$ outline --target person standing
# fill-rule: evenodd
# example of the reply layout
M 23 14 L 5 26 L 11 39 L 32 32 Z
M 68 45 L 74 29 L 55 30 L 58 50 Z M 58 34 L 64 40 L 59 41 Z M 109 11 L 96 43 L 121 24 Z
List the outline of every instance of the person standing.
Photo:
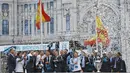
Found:
M 111 72 L 111 68 L 110 61 L 106 54 L 107 53 L 104 53 L 101 61 L 102 61 L 101 70 L 99 71 L 104 72 Z
M 113 64 L 114 66 L 113 61 L 113 57 L 114 55 L 110 52 L 109 51 L 108 56 L 110 63 L 110 67 L 112 73 L 113 71 Z
M 66 72 L 70 69 L 69 68 L 67 64 L 67 57 L 70 55 L 70 51 L 69 54 L 67 49 L 65 49 L 64 51 L 63 49 L 63 54 L 59 55 L 63 58 L 62 67 L 62 72 Z
M 16 62 L 15 51 L 13 47 L 11 50 L 10 48 L 10 53 L 8 57 L 7 62 L 9 73 L 11 73 L 15 72 Z
M 37 55 L 36 62 L 36 71 L 41 73 L 43 69 L 44 60 L 45 56 L 43 51 L 42 50 L 38 56 Z
M 86 71 L 89 72 L 96 72 L 96 67 L 95 69 L 94 62 L 93 55 L 89 55 L 88 58 L 89 63 L 86 65 Z
M 81 60 L 81 64 L 83 72 L 87 72 L 87 68 L 88 70 L 87 66 L 89 62 L 88 58 L 86 53 L 82 51 L 83 55 Z
M 57 50 L 55 53 L 55 57 L 53 59 L 53 64 L 54 72 L 63 72 L 62 69 L 64 65 L 63 64 L 63 60 L 62 56 L 59 56 Z
M 16 68 L 15 69 L 16 73 L 23 73 L 24 72 L 23 68 L 24 64 L 24 57 L 22 57 L 22 52 L 18 52 L 16 60 Z
M 81 61 L 79 56 L 78 58 L 78 53 L 76 52 L 74 52 L 74 57 L 70 59 L 71 68 L 72 72 L 81 72 L 82 71 L 80 63 L 82 63 L 79 61 Z
M 52 56 L 51 56 L 49 51 L 47 49 L 46 54 L 46 58 L 44 60 L 44 71 L 47 72 L 53 72 L 53 69 L 52 66 L 53 68 L 52 63 L 53 63 L 52 60 Z
M 31 51 L 27 56 L 26 65 L 27 73 L 32 73 L 34 69 L 34 63 L 32 55 L 33 57 L 33 51 Z
M 34 64 L 33 68 L 33 72 L 36 73 L 37 72 L 36 65 L 36 61 L 38 53 L 38 51 L 35 51 L 33 54 L 32 59 L 33 57 L 33 66 Z
M 126 72 L 126 69 L 124 60 L 121 59 L 121 55 L 122 56 L 120 52 L 119 51 L 116 55 L 116 56 L 113 61 L 113 65 L 114 63 L 113 68 L 113 72 Z

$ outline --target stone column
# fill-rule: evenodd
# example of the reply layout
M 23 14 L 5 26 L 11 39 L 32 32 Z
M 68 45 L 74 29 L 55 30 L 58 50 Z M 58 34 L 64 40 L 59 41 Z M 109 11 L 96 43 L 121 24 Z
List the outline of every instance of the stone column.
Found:
M 30 26 L 31 14 L 30 9 L 30 5 L 28 3 L 28 9 L 27 7 L 28 11 L 27 14 L 28 26 L 28 34 L 30 37 L 30 27 L 32 26 Z
M 22 22 L 21 16 L 22 18 L 21 12 L 21 8 L 22 10 L 20 3 L 19 5 L 19 18 L 18 16 L 19 24 L 19 35 L 21 35 L 21 20 Z
M 57 34 L 57 9 L 56 11 L 57 7 L 57 1 L 54 1 L 54 13 L 53 11 L 54 15 L 54 34 Z
M 33 2 L 31 8 L 33 9 L 31 10 L 32 14 L 31 21 L 31 25 L 32 27 L 31 26 L 32 31 L 31 32 L 31 36 L 35 35 L 34 34 L 34 15 L 35 17 L 34 10 L 34 5 Z
M 2 4 L 0 2 L 0 35 L 2 35 Z
M 14 35 L 14 31 L 13 33 L 14 28 L 13 17 L 13 4 L 11 2 L 9 5 L 9 35 Z
M 62 0 L 57 0 L 57 24 L 58 28 L 57 26 L 58 30 L 58 34 L 60 32 L 61 35 L 62 29 L 61 30 L 62 25 L 61 27 L 62 23 L 62 19 L 61 19 L 62 17 L 61 12 L 62 14 L 61 2 L 60 1 Z
M 17 35 L 17 0 L 14 0 L 13 5 L 13 23 L 14 31 L 14 35 Z

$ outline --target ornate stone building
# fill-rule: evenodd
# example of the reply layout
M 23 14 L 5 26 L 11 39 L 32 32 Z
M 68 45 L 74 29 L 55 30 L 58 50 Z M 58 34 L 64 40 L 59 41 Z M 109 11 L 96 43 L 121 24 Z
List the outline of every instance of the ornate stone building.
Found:
M 46 42 L 72 40 L 77 40 L 81 42 L 83 42 L 83 40 L 91 38 L 95 33 L 95 18 L 97 14 L 102 19 L 104 26 L 108 29 L 110 40 L 111 38 L 110 48 L 117 47 L 117 50 L 121 51 L 123 56 L 123 58 L 126 62 L 127 66 L 127 71 L 130 72 L 130 57 L 129 59 L 130 53 L 130 48 L 129 50 L 130 44 L 130 29 L 129 31 L 130 25 L 130 1 L 128 0 L 43 0 L 45 10 L 51 17 L 51 22 L 45 23 L 43 23 L 43 41 Z M 17 44 L 36 43 L 40 43 L 40 30 L 37 30 L 35 24 L 35 16 L 37 8 L 37 0 L 0 0 L 0 43 L 1 45 L 6 44 Z

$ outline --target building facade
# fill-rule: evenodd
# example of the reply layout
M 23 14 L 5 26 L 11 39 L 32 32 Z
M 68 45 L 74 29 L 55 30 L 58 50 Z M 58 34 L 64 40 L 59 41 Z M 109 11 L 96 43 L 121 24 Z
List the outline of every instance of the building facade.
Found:
M 77 40 L 81 42 L 83 42 L 83 40 L 88 39 L 95 35 L 95 19 L 96 15 L 100 16 L 102 20 L 104 25 L 108 30 L 110 39 L 111 39 L 110 48 L 117 47 L 117 50 L 121 51 L 123 56 L 124 61 L 125 60 L 127 64 L 127 69 L 129 73 L 130 71 L 130 57 L 129 59 L 130 53 L 129 55 L 130 49 L 129 50 L 130 44 L 130 29 L 129 31 L 130 25 L 129 26 L 130 20 L 130 1 L 128 0 L 43 0 L 45 10 L 47 14 L 51 17 L 51 21 L 49 22 L 42 23 L 43 25 L 42 30 L 43 28 L 42 34 L 43 32 L 43 39 L 42 39 L 44 43 L 49 42 L 58 41 L 62 41 Z M 35 19 L 37 8 L 37 1 L 39 0 L 0 0 L 0 43 L 1 45 L 12 44 L 27 44 L 40 43 L 40 33 L 41 31 L 36 28 L 35 23 Z

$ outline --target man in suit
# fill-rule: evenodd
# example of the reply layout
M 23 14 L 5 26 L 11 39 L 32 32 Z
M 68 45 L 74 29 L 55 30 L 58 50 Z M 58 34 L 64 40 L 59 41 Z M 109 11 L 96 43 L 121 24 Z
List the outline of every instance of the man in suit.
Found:
M 101 70 L 99 71 L 104 72 L 111 72 L 111 65 L 110 60 L 107 56 L 106 53 L 104 53 L 102 58 L 101 61 L 102 61 Z
M 82 51 L 83 56 L 82 57 L 81 61 L 81 65 L 83 72 L 87 72 L 88 68 L 87 68 L 89 61 L 86 53 Z
M 116 56 L 113 60 L 113 72 L 120 72 L 121 68 L 122 59 L 120 58 L 121 54 L 119 51 L 116 55 Z
M 32 73 L 34 69 L 34 65 L 33 56 L 33 51 L 31 51 L 27 56 L 26 65 L 27 73 Z
M 67 72 L 69 68 L 67 64 L 67 57 L 70 55 L 70 51 L 69 54 L 67 49 L 66 49 L 62 51 L 61 50 L 61 55 L 59 55 L 63 58 L 62 65 L 62 72 Z
M 52 56 L 50 55 L 50 51 L 47 50 L 46 53 L 46 58 L 44 60 L 44 71 L 47 72 L 53 72 L 54 66 L 53 67 Z
M 12 49 L 10 49 L 10 54 L 9 54 L 7 62 L 9 73 L 11 73 L 15 72 L 16 62 L 15 51 L 12 47 Z
M 55 55 L 53 59 L 53 64 L 55 73 L 56 72 L 63 72 L 62 69 L 63 71 L 62 66 L 64 66 L 63 63 L 63 59 L 61 55 L 59 56 L 57 51 L 56 50 Z

